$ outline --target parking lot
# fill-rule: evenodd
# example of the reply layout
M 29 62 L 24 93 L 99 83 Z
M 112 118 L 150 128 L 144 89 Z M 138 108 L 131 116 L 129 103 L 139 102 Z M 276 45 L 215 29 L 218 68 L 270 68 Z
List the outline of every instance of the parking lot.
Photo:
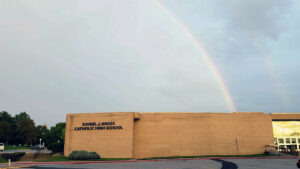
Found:
M 186 159 L 188 160 L 182 159 L 176 160 L 164 160 L 158 161 L 155 160 L 151 161 L 130 161 L 120 162 L 116 161 L 96 163 L 82 164 L 38 164 L 28 168 L 33 169 L 61 169 L 65 168 L 90 169 L 147 169 L 238 169 L 236 168 L 245 169 L 297 169 L 296 165 L 297 159 Z

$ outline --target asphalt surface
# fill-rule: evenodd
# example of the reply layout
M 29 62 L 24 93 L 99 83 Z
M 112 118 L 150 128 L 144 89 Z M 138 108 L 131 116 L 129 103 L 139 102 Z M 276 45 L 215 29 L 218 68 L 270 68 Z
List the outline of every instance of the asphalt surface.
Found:
M 144 161 L 138 162 L 134 161 L 130 162 L 106 162 L 100 163 L 78 164 L 38 164 L 34 166 L 27 168 L 30 169 L 67 169 L 71 168 L 80 169 L 238 169 L 236 168 L 243 169 L 297 169 L 296 165 L 297 159 L 197 159 L 189 160 L 191 159 L 185 160 L 181 159 L 179 160 L 175 160 L 153 161 Z
M 8 150 L 0 151 L 0 155 L 2 153 L 9 153 L 20 152 L 33 153 L 37 152 L 41 152 L 41 150 L 36 150 L 26 149 L 22 149 L 20 150 Z M 47 150 L 43 150 L 43 153 L 51 153 L 51 151 Z

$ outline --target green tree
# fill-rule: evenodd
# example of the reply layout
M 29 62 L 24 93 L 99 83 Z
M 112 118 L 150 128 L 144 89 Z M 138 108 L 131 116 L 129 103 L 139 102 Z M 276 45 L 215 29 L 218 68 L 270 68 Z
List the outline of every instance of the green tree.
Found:
M 6 121 L 10 123 L 13 123 L 13 119 L 11 115 L 7 112 L 6 111 L 2 111 L 1 113 L 0 111 L 0 121 Z
M 14 119 L 17 126 L 18 126 L 21 120 L 25 118 L 31 119 L 29 115 L 25 112 L 21 112 L 21 113 L 15 115 Z
M 45 126 L 38 125 L 35 129 L 35 136 L 38 142 L 39 139 L 43 139 L 41 140 L 46 141 L 46 137 L 48 136 L 50 131 L 49 131 L 47 127 Z
M 5 142 L 7 144 L 12 140 L 14 132 L 10 123 L 6 121 L 0 121 L 0 140 L 1 142 Z
M 36 142 L 35 131 L 35 126 L 33 120 L 32 120 L 29 118 L 22 118 L 19 122 L 17 129 L 17 138 L 19 138 L 20 139 L 22 143 L 27 143 L 25 144 L 30 145 Z
M 50 128 L 50 131 L 46 137 L 46 146 L 50 149 L 55 152 L 61 152 L 63 151 L 64 143 L 64 139 L 65 129 L 66 123 L 62 122 L 60 123 L 58 123 L 54 126 Z
M 66 124 L 65 122 L 61 122 L 59 123 L 58 123 L 53 127 L 50 128 L 50 134 L 49 132 L 50 136 L 49 141 L 51 143 L 60 141 L 61 142 L 65 141 L 63 140 L 65 139 L 61 139 L 65 137 L 61 135 L 64 135 L 64 132 Z
M 62 130 L 61 137 L 62 142 L 66 141 L 65 140 L 65 128 Z
M 4 111 L 3 111 L 1 112 L 0 113 L 0 140 L 1 142 L 5 142 L 7 144 L 11 141 L 13 140 L 14 136 L 15 132 L 14 134 L 15 125 L 14 120 L 8 112 Z

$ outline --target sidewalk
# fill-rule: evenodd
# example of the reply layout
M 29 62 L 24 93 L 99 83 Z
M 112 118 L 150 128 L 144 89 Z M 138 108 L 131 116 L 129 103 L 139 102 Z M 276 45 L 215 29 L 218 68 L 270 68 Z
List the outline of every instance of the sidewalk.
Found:
M 22 168 L 35 166 L 36 165 L 31 165 L 17 164 L 12 164 L 9 168 L 8 164 L 5 164 L 1 163 L 0 165 L 0 169 L 13 169 Z

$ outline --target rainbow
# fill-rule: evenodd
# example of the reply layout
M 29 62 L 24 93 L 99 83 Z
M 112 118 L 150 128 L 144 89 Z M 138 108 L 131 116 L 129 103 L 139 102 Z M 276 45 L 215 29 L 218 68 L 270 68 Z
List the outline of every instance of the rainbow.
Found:
M 221 89 L 225 99 L 231 111 L 235 112 L 236 110 L 234 102 L 226 84 L 222 76 L 218 70 L 216 66 L 206 51 L 202 46 L 199 41 L 195 38 L 189 29 L 185 26 L 183 22 L 178 19 L 172 12 L 159 1 L 158 0 L 154 0 L 159 7 L 163 10 L 167 12 L 172 19 L 176 22 L 185 33 L 192 41 L 196 48 L 201 54 L 208 65 L 218 83 Z
M 277 94 L 284 108 L 287 109 L 290 105 L 290 98 L 288 97 L 286 89 L 279 76 L 276 72 L 274 64 L 270 55 L 266 53 L 263 53 L 265 58 L 265 62 L 268 72 L 274 83 L 273 83 L 276 89 Z
M 269 54 L 260 40 L 259 40 L 258 36 L 254 34 L 255 35 L 252 35 L 250 39 L 256 43 L 254 44 L 258 44 L 257 47 L 261 52 L 265 60 L 265 66 L 266 64 L 267 71 L 273 82 L 274 87 L 276 88 L 276 92 L 278 96 L 281 101 L 281 103 L 285 109 L 289 108 L 290 106 L 290 99 L 288 95 L 287 94 L 287 90 L 282 81 L 279 75 L 276 71 L 275 67 L 274 62 L 271 55 Z
M 282 81 L 279 75 L 276 71 L 274 63 L 272 56 L 268 53 L 264 46 L 265 46 L 260 39 L 257 34 L 253 33 L 255 34 L 250 34 L 252 35 L 247 38 L 250 38 L 256 44 L 258 44 L 257 47 L 260 51 L 262 51 L 261 53 L 263 56 L 265 60 L 266 70 L 267 68 L 268 73 L 272 80 L 278 96 L 281 101 L 281 103 L 284 107 L 286 110 L 289 106 L 290 108 L 290 99 L 287 93 L 287 89 L 282 82 Z M 227 2 L 232 3 L 234 3 L 235 2 L 229 1 Z

